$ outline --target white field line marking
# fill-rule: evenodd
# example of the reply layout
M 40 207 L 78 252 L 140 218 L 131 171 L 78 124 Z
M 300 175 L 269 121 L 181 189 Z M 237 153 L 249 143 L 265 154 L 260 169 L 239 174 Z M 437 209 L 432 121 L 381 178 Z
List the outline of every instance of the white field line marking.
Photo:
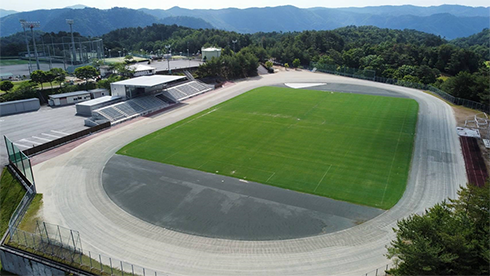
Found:
M 41 133 L 42 135 L 52 137 L 57 139 L 62 137 L 63 136 L 58 136 L 50 134 L 45 133 Z
M 41 140 L 48 141 L 48 142 L 53 140 L 51 139 L 43 138 L 35 136 L 30 136 L 33 138 Z
M 12 143 L 19 147 L 30 148 L 30 146 L 25 146 L 27 145 L 20 144 L 16 142 L 14 142 Z
M 22 139 L 18 141 L 23 142 L 24 142 L 24 141 L 29 143 L 32 144 L 39 145 L 43 143 L 31 141 L 26 139 Z
M 390 167 L 387 180 L 385 186 L 383 193 L 382 199 L 381 203 L 385 202 L 384 201 L 385 196 L 390 177 L 397 151 L 397 150 L 401 136 L 404 126 L 404 124 L 406 120 L 407 112 L 404 117 L 404 118 L 401 129 L 400 129 L 398 138 L 394 153 Z
M 275 172 L 273 173 L 272 174 L 266 181 L 267 183 L 275 174 Z
M 65 135 L 69 135 L 69 133 L 67 133 L 60 131 L 55 130 L 51 130 L 51 132 L 52 132 Z
M 332 165 L 331 164 L 321 179 L 318 183 L 315 189 L 314 190 L 315 193 L 320 184 L 323 180 L 331 168 Z

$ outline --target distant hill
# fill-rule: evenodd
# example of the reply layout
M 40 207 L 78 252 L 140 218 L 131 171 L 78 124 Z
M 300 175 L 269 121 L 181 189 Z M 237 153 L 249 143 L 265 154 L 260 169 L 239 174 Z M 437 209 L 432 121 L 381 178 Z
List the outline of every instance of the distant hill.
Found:
M 427 16 L 443 13 L 448 13 L 457 16 L 469 17 L 478 16 L 488 17 L 490 12 L 490 8 L 486 7 L 473 7 L 457 5 L 443 5 L 437 6 L 423 7 L 410 5 L 392 6 L 386 5 L 384 6 L 375 6 L 358 8 L 354 7 L 344 8 L 338 8 L 337 10 L 368 14 L 397 16 L 404 15 Z M 317 7 L 312 9 L 318 9 Z
M 0 18 L 11 14 L 17 13 L 17 11 L 12 10 L 8 10 L 0 9 Z
M 154 23 L 173 24 L 194 28 L 213 28 L 210 24 L 201 19 L 182 16 L 174 16 L 162 19 L 156 17 L 140 11 L 123 8 L 114 8 L 107 10 L 102 10 L 94 8 L 72 9 L 74 8 L 62 8 L 64 9 L 43 10 L 15 13 L 0 19 L 0 33 L 2 37 L 7 36 L 22 31 L 22 29 L 19 23 L 19 19 L 25 19 L 31 21 L 40 21 L 42 26 L 38 29 L 47 32 L 69 31 L 69 27 L 66 23 L 66 19 L 75 19 L 74 30 L 84 36 L 99 36 L 115 29 L 129 27 L 142 27 L 150 25 Z
M 76 5 L 75 5 L 64 7 L 67 8 L 76 9 L 80 9 L 89 8 L 88 6 L 80 4 Z
M 350 25 L 361 26 L 371 25 L 382 28 L 399 29 L 413 29 L 438 35 L 449 40 L 456 38 L 469 36 L 489 27 L 490 17 L 490 8 L 480 7 L 471 7 L 456 5 L 447 5 L 428 7 L 420 7 L 408 5 L 398 6 L 385 6 L 358 8 L 316 8 L 302 9 L 292 6 L 286 6 L 240 9 L 232 8 L 212 10 L 208 9 L 187 9 L 174 7 L 167 10 L 153 9 L 142 9 L 136 10 L 121 8 L 114 8 L 107 10 L 103 10 L 76 5 L 69 8 L 16 13 L 0 18 L 0 36 L 7 36 L 21 30 L 19 22 L 19 18 L 36 21 L 41 21 L 41 31 L 66 31 L 68 27 L 65 22 L 65 18 L 73 18 L 75 22 L 75 30 L 86 36 L 98 36 L 118 28 L 147 26 L 155 23 L 174 24 L 194 28 L 214 28 L 243 33 L 247 33 L 280 31 L 284 32 L 310 30 L 330 30 Z
M 451 41 L 451 43 L 460 47 L 469 47 L 477 45 L 484 46 L 490 48 L 490 29 L 487 28 L 480 32 L 476 34 L 469 36 L 470 37 L 459 38 Z
M 197 9 L 193 10 L 176 7 L 166 10 L 141 10 L 159 18 L 170 16 L 185 16 L 202 18 L 217 28 L 227 30 L 245 33 L 279 31 L 330 30 L 345 26 L 354 25 L 358 26 L 369 25 L 385 28 L 396 29 L 413 29 L 439 35 L 450 39 L 472 35 L 489 26 L 490 14 L 490 8 L 477 8 L 454 5 L 444 5 L 436 7 L 394 6 L 387 6 L 360 8 L 318 8 L 302 9 L 292 6 L 285 6 L 258 8 L 238 9 L 233 8 L 214 10 Z

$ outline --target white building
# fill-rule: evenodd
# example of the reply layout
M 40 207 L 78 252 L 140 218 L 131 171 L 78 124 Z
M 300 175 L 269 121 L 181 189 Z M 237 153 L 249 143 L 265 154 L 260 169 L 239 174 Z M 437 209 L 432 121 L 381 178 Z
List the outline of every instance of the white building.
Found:
M 111 96 L 119 96 L 124 99 L 128 99 L 136 97 L 142 95 L 152 93 L 156 93 L 165 89 L 166 89 L 167 85 L 173 82 L 179 82 L 187 77 L 183 76 L 152 75 L 154 76 L 143 76 L 125 80 L 111 83 Z
M 218 58 L 221 54 L 221 48 L 216 48 L 210 47 L 212 48 L 203 48 L 201 49 L 202 57 L 202 61 L 206 61 L 210 60 L 214 57 Z
M 129 66 L 130 71 L 131 70 L 134 70 L 134 77 L 145 76 L 154 75 L 156 70 L 156 68 L 154 67 L 142 64 L 136 64 Z
M 59 94 L 49 95 L 49 99 L 48 102 L 50 106 L 61 106 L 66 105 L 73 104 L 91 99 L 91 94 L 87 91 L 76 91 L 74 92 L 65 93 Z

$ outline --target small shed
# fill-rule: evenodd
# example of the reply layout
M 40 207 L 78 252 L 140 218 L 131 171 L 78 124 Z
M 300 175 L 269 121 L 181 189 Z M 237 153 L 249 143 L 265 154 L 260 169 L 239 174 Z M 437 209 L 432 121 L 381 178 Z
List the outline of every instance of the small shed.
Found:
M 92 99 L 100 98 L 101 97 L 105 96 L 109 96 L 110 94 L 108 90 L 107 89 L 99 88 L 100 89 L 95 89 L 87 91 L 90 93 Z
M 4 102 L 0 103 L 0 116 L 3 116 L 15 114 L 27 112 L 34 111 L 38 110 L 40 107 L 40 102 L 38 98 L 30 98 L 32 99 L 28 99 L 13 101 Z
M 92 111 L 118 102 L 122 100 L 122 97 L 116 96 L 104 96 L 102 97 L 76 104 L 77 115 L 91 117 L 92 115 Z
M 49 99 L 48 102 L 50 106 L 62 106 L 76 103 L 86 101 L 91 99 L 90 93 L 87 91 L 76 91 L 74 92 L 65 93 L 59 94 L 49 95 Z
M 216 48 L 213 47 L 209 48 L 203 48 L 201 49 L 202 57 L 202 61 L 206 61 L 210 60 L 214 57 L 218 58 L 221 54 L 221 48 Z

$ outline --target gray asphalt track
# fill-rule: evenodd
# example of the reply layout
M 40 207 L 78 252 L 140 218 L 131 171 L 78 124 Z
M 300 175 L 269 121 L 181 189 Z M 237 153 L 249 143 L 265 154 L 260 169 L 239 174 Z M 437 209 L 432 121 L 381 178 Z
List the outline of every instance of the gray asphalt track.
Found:
M 298 238 L 339 231 L 371 219 L 385 211 L 383 210 L 334 200 L 324 197 L 301 193 L 267 185 L 165 164 L 115 154 L 107 163 L 102 176 L 103 186 L 109 197 L 120 207 L 127 212 L 152 224 L 185 233 L 209 237 L 244 240 L 273 240 Z
M 185 106 L 160 115 L 142 119 L 101 134 L 72 150 L 35 166 L 34 170 L 38 191 L 44 194 L 42 212 L 43 220 L 80 231 L 84 250 L 92 250 L 171 275 L 362 275 L 388 263 L 385 246 L 395 237 L 392 228 L 396 226 L 396 221 L 413 213 L 419 213 L 448 197 L 456 197 L 457 188 L 467 182 L 461 148 L 455 129 L 456 124 L 451 107 L 437 98 L 417 90 L 331 75 L 301 71 L 288 71 L 245 80 L 189 100 Z M 392 209 L 362 224 L 337 232 L 304 238 L 274 241 L 243 241 L 209 238 L 181 233 L 152 225 L 121 210 L 105 193 L 101 180 L 104 166 L 119 148 L 138 138 L 256 87 L 286 82 L 312 82 L 347 83 L 393 90 L 419 101 L 419 112 L 413 157 L 407 188 L 401 200 Z M 434 156 L 452 156 L 443 160 Z

